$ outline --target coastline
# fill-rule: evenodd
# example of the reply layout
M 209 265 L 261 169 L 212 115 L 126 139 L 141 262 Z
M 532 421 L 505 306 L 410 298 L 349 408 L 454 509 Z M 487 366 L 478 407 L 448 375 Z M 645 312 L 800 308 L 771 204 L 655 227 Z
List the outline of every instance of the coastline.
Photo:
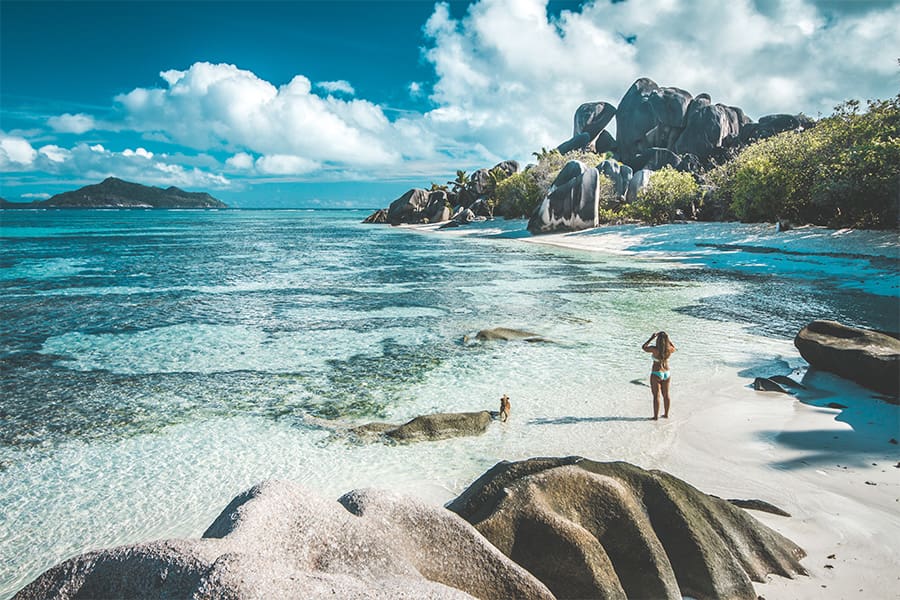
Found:
M 751 510 L 750 515 L 804 547 L 808 556 L 802 561 L 810 576 L 791 579 L 770 575 L 766 584 L 754 584 L 760 596 L 767 599 L 868 598 L 894 598 L 900 586 L 900 447 L 889 440 L 900 440 L 900 409 L 878 398 L 876 393 L 826 372 L 809 371 L 791 342 L 772 339 L 771 365 L 789 366 L 807 388 L 794 395 L 755 391 L 747 385 L 755 376 L 776 375 L 778 366 L 756 367 L 758 372 L 738 371 L 713 373 L 707 381 L 679 385 L 679 371 L 692 367 L 683 359 L 674 367 L 672 422 L 660 424 L 669 430 L 664 447 L 650 452 L 658 464 L 642 464 L 644 468 L 665 470 L 708 493 L 725 498 L 759 498 L 790 512 L 789 518 Z M 490 231 L 489 223 L 475 230 L 449 229 L 452 234 L 516 237 L 528 244 L 555 246 L 571 250 L 669 260 L 674 268 L 686 268 L 700 257 L 683 249 L 673 250 L 658 242 L 668 227 L 612 226 L 578 232 L 525 237 Z M 896 295 L 896 280 L 869 286 L 868 292 Z M 873 253 L 896 257 L 896 247 L 887 246 Z M 406 226 L 424 232 L 436 231 L 436 226 Z M 829 234 L 853 237 L 852 230 L 834 230 Z M 802 243 L 804 232 L 799 229 L 792 238 Z M 848 408 L 828 408 L 828 403 L 838 403 Z

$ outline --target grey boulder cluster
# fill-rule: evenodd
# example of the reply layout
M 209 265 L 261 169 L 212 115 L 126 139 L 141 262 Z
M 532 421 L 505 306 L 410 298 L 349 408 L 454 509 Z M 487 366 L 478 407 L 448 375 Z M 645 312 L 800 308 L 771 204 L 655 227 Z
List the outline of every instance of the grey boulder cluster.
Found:
M 516 173 L 520 167 L 516 161 L 509 160 L 499 163 L 490 169 L 485 168 L 475 171 L 464 185 L 458 185 L 454 191 L 437 189 L 431 191 L 419 188 L 412 188 L 392 202 L 388 208 L 378 210 L 364 220 L 363 223 L 386 223 L 392 225 L 409 224 L 446 223 L 465 224 L 475 220 L 493 217 L 492 209 L 486 201 L 492 186 L 492 172 L 501 172 L 506 176 Z
M 613 158 L 604 160 L 597 165 L 567 164 L 553 183 L 548 194 L 529 221 L 528 230 L 534 234 L 562 231 L 575 231 L 599 225 L 599 181 L 593 171 L 597 171 L 612 182 L 618 202 L 631 203 L 637 201 L 638 190 L 649 185 L 651 172 L 667 167 L 696 174 L 704 167 L 727 159 L 730 153 L 754 141 L 787 131 L 807 129 L 815 122 L 803 115 L 778 114 L 765 116 L 755 123 L 740 108 L 713 102 L 708 94 L 694 95 L 677 87 L 661 87 L 647 77 L 634 82 L 616 107 L 606 102 L 590 102 L 581 105 L 575 112 L 573 136 L 555 148 L 562 154 L 572 151 L 588 151 L 602 155 L 612 153 Z M 616 138 L 605 129 L 614 118 L 616 122 Z
M 572 151 L 596 152 L 599 164 L 589 164 L 573 161 L 565 165 L 529 221 L 528 229 L 532 234 L 581 230 L 599 225 L 600 174 L 611 180 L 614 190 L 614 204 L 637 202 L 639 189 L 649 185 L 651 172 L 668 167 L 697 174 L 705 167 L 728 159 L 734 151 L 754 141 L 787 131 L 802 131 L 816 123 L 804 115 L 776 114 L 764 116 L 755 123 L 738 107 L 713 102 L 708 93 L 695 96 L 682 88 L 660 86 L 647 77 L 634 81 L 617 106 L 604 101 L 583 103 L 575 112 L 572 137 L 555 148 L 563 155 Z M 465 184 L 454 185 L 454 191 L 411 189 L 385 209 L 378 210 L 366 219 L 365 223 L 414 224 L 443 222 L 450 227 L 494 216 L 488 200 L 496 170 L 501 170 L 507 176 L 517 172 L 520 165 L 514 161 L 504 161 L 494 167 L 476 171 Z M 615 137 L 606 129 L 614 118 L 616 123 Z M 600 161 L 609 152 L 613 157 Z
M 661 87 L 648 78 L 640 78 L 633 83 L 615 108 L 607 102 L 592 102 L 581 105 L 575 112 L 573 137 L 556 148 L 563 154 L 572 150 L 589 150 L 602 154 L 611 151 L 617 160 L 635 171 L 643 169 L 657 170 L 666 166 L 692 171 L 709 162 L 725 158 L 730 150 L 785 131 L 806 129 L 814 125 L 814 121 L 803 115 L 776 114 L 764 116 L 754 123 L 740 108 L 713 102 L 709 95 L 704 93 L 694 96 L 688 91 L 674 87 Z M 604 129 L 614 117 L 616 121 L 616 138 Z
M 644 470 L 627 463 L 600 463 L 574 456 L 498 463 L 444 509 L 386 491 L 364 490 L 347 493 L 336 502 L 324 500 L 294 483 L 268 480 L 239 495 L 222 512 L 200 538 L 151 542 L 86 553 L 52 567 L 15 595 L 15 599 L 110 597 L 173 598 L 427 598 L 536 599 L 573 598 L 756 599 L 751 581 L 763 581 L 769 572 L 789 577 L 807 573 L 799 563 L 803 550 L 729 502 L 704 493 L 665 472 Z

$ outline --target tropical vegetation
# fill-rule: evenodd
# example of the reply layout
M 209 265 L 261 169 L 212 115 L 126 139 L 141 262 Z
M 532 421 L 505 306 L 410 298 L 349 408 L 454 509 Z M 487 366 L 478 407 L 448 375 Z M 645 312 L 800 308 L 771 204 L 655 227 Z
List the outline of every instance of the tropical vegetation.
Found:
M 744 149 L 734 158 L 702 175 L 702 182 L 707 186 L 703 204 L 718 208 L 724 217 L 747 221 L 785 221 L 823 225 L 832 227 L 893 228 L 898 227 L 898 203 L 900 199 L 900 95 L 891 99 L 869 101 L 864 112 L 859 101 L 849 101 L 837 106 L 833 115 L 819 120 L 815 127 L 801 132 L 786 132 L 754 143 Z

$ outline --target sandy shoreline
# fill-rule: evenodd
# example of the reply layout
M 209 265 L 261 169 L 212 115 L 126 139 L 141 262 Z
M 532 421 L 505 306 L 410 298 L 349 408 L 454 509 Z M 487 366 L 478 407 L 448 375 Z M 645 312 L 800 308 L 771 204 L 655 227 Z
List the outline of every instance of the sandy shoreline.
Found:
M 900 467 L 900 446 L 889 443 L 891 439 L 900 439 L 900 407 L 873 398 L 874 393 L 826 373 L 808 373 L 802 381 L 809 389 L 800 392 L 797 399 L 777 393 L 757 392 L 746 388 L 745 381 L 736 379 L 708 389 L 680 389 L 675 382 L 673 396 L 691 398 L 691 412 L 675 421 L 677 429 L 671 453 L 657 465 L 707 492 L 729 498 L 762 498 L 790 512 L 791 519 L 753 511 L 754 516 L 793 540 L 808 552 L 803 562 L 811 576 L 789 580 L 771 575 L 769 583 L 756 586 L 759 594 L 766 598 L 900 598 Z M 622 254 L 637 241 L 618 234 L 599 236 L 575 236 L 562 234 L 532 238 L 527 241 L 583 250 Z M 846 409 L 826 408 L 830 402 L 846 405 Z M 804 362 L 795 351 L 798 363 Z
M 793 397 L 778 393 L 753 391 L 737 373 L 718 373 L 701 387 L 695 383 L 679 387 L 677 373 L 673 381 L 673 418 L 665 426 L 672 429 L 671 445 L 655 465 L 640 466 L 666 470 L 706 492 L 728 498 L 759 498 L 787 510 L 793 517 L 787 518 L 751 510 L 756 518 L 798 543 L 808 554 L 802 562 L 811 575 L 791 580 L 772 575 L 767 583 L 755 585 L 760 596 L 767 599 L 900 598 L 900 447 L 889 440 L 900 440 L 900 407 L 875 398 L 875 393 L 826 373 L 810 371 L 801 380 L 808 387 Z M 679 262 L 691 259 L 658 243 L 636 251 L 648 236 L 665 237 L 664 228 L 639 228 L 602 228 L 574 234 L 554 234 L 520 238 L 525 242 L 600 253 L 641 255 Z M 795 357 L 790 366 L 805 367 L 805 362 L 790 342 L 772 342 L 778 356 Z M 448 231 L 464 236 L 475 233 L 462 228 Z M 831 402 L 845 405 L 845 410 L 826 407 Z M 777 371 L 756 373 L 761 376 L 787 373 Z M 415 228 L 433 231 L 434 225 Z
M 799 396 L 811 404 L 778 393 L 756 392 L 738 384 L 696 393 L 693 412 L 677 423 L 677 434 L 669 456 L 662 459 L 659 467 L 682 477 L 704 491 L 727 498 L 762 498 L 790 512 L 790 519 L 753 511 L 752 515 L 798 543 L 809 554 L 802 562 L 811 575 L 791 581 L 772 575 L 768 584 L 756 586 L 759 594 L 766 598 L 896 598 L 900 584 L 900 469 L 896 468 L 900 452 L 889 440 L 897 437 L 898 408 L 873 398 L 865 390 L 822 373 L 809 375 L 802 380 L 809 388 Z M 843 410 L 824 407 L 831 401 L 849 406 Z M 681 389 L 679 396 L 691 395 L 695 390 Z

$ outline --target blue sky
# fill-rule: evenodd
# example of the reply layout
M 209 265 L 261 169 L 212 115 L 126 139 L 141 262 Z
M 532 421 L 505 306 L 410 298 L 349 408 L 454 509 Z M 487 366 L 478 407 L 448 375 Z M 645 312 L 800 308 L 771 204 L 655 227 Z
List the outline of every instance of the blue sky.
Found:
M 13 200 L 39 199 L 113 176 L 146 184 L 207 191 L 234 206 L 385 206 L 409 188 L 448 180 L 457 169 L 471 170 L 511 158 L 526 162 L 533 151 L 556 145 L 571 135 L 572 116 L 579 103 L 601 100 L 617 103 L 634 79 L 643 76 L 744 109 L 752 118 L 779 112 L 825 115 L 844 98 L 888 98 L 899 90 L 900 6 L 894 1 L 776 0 L 642 0 L 547 3 L 541 0 L 302 2 L 287 0 L 272 2 L 18 2 L 2 0 L 0 4 L 0 196 Z

